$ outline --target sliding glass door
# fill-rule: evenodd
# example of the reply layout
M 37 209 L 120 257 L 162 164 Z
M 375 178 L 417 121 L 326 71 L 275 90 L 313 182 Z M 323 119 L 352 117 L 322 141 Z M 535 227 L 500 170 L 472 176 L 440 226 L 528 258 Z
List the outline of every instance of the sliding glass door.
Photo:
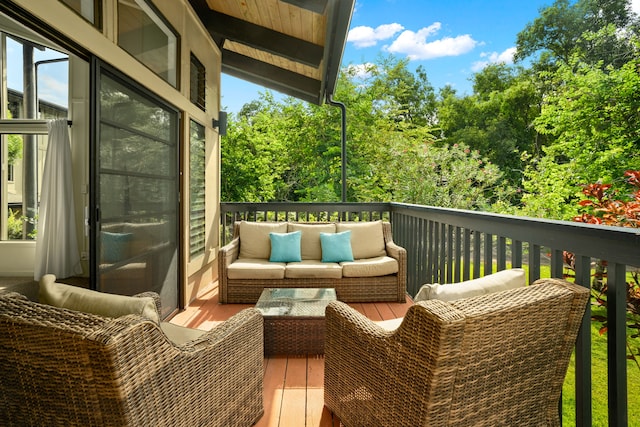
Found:
M 178 307 L 179 258 L 178 254 L 179 198 L 178 166 L 179 140 L 179 116 L 177 110 L 120 75 L 98 63 L 95 81 L 97 92 L 96 112 L 97 118 L 96 145 L 92 153 L 93 166 L 92 187 L 92 247 L 92 277 L 96 278 L 96 288 L 101 291 L 129 295 L 153 290 L 162 296 L 163 317 Z

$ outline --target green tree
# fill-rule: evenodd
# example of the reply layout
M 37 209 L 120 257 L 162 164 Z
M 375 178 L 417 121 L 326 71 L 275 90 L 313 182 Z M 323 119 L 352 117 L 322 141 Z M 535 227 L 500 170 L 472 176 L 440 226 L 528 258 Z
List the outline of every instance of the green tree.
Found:
M 481 210 L 489 210 L 492 203 L 498 201 L 502 197 L 501 173 L 497 167 L 464 144 L 436 146 L 425 134 L 426 139 L 414 138 L 405 141 L 403 134 L 397 134 L 390 148 L 394 153 L 392 166 L 395 171 L 392 199 L 403 202 L 450 208 Z
M 445 206 L 486 209 L 492 201 L 501 197 L 502 192 L 497 190 L 499 173 L 497 168 L 475 151 L 457 144 L 454 148 L 436 145 L 438 129 L 434 126 L 436 109 L 435 95 L 423 69 L 418 69 L 415 75 L 408 70 L 408 62 L 388 57 L 369 67 L 367 75 L 356 74 L 352 68 L 341 74 L 335 98 L 347 106 L 347 200 L 361 202 L 394 200 L 438 204 Z M 237 119 L 232 115 L 227 136 L 222 141 L 222 199 L 232 201 L 341 201 L 341 170 L 340 109 L 328 105 L 314 106 L 289 97 L 276 103 L 267 92 L 259 101 L 245 105 Z
M 606 65 L 619 66 L 628 60 L 630 54 L 634 49 L 627 36 L 629 32 L 635 32 L 637 26 L 634 15 L 630 11 L 629 0 L 580 0 L 573 2 L 566 0 L 556 0 L 553 4 L 540 11 L 540 16 L 526 26 L 517 36 L 516 46 L 517 46 L 516 60 L 521 60 L 537 53 L 542 53 L 537 69 L 544 69 L 559 63 L 568 64 L 577 52 L 581 54 L 582 60 L 588 63 L 602 62 Z M 590 35 L 595 34 L 607 27 L 611 28 L 604 37 L 594 38 Z
M 582 184 L 604 182 L 618 183 L 625 170 L 639 170 L 640 165 L 640 100 L 637 95 L 640 90 L 640 78 L 637 60 L 632 60 L 619 69 L 608 66 L 604 67 L 577 61 L 559 67 L 558 71 L 547 76 L 557 90 L 547 95 L 539 117 L 534 122 L 537 131 L 550 137 L 551 142 L 543 148 L 543 155 L 531 163 L 527 169 L 525 187 L 527 193 L 523 198 L 525 205 L 524 212 L 528 215 L 568 220 L 577 215 L 577 200 L 581 197 L 578 189 Z
M 522 174 L 526 165 L 521 152 L 538 152 L 543 141 L 539 133 L 531 125 L 540 112 L 541 90 L 525 69 L 496 63 L 487 67 L 474 76 L 474 94 L 460 98 L 451 90 L 442 91 L 438 117 L 444 141 L 448 144 L 465 144 L 478 151 L 501 169 L 507 186 L 517 188 L 521 186 Z M 513 204 L 518 204 L 517 192 L 513 192 Z
M 282 157 L 286 155 L 286 151 L 284 147 L 274 134 L 275 124 L 271 122 L 269 114 L 270 105 L 274 103 L 272 96 L 268 93 L 262 97 L 259 103 L 253 105 L 252 114 L 240 116 L 236 119 L 233 114 L 229 114 L 227 134 L 221 141 L 221 201 L 230 201 L 264 202 L 277 200 L 277 195 L 284 168 Z

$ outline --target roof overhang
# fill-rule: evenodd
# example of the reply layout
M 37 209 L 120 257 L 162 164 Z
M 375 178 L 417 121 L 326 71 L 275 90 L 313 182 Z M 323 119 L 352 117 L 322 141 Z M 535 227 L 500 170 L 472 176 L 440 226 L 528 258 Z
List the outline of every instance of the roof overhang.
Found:
M 356 0 L 189 0 L 194 10 L 222 52 L 222 72 L 312 103 L 321 104 L 334 92 L 354 6 Z

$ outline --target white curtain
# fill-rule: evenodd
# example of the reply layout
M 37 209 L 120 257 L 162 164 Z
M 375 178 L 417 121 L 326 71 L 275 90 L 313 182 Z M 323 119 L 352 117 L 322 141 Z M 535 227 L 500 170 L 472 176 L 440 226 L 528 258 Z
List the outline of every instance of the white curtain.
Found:
M 38 281 L 44 274 L 53 274 L 60 278 L 64 278 L 83 273 L 78 248 L 73 195 L 72 168 L 71 151 L 68 130 L 68 124 L 66 119 L 48 121 L 48 147 L 44 166 L 37 227 L 34 279 Z

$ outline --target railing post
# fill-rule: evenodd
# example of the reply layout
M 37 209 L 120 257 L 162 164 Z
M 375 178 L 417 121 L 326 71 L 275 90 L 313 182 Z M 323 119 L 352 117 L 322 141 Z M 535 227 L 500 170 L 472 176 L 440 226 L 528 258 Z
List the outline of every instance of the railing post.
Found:
M 608 323 L 607 338 L 608 360 L 608 389 L 609 427 L 624 427 L 628 425 L 627 403 L 626 340 L 626 266 L 614 263 L 609 263 L 607 269 L 607 315 Z
M 592 426 L 592 382 L 591 359 L 591 305 L 588 303 L 585 311 L 580 329 L 578 334 L 575 353 L 575 376 L 576 426 L 581 427 Z M 591 274 L 590 257 L 577 256 L 575 260 L 575 283 L 590 288 L 590 280 Z

